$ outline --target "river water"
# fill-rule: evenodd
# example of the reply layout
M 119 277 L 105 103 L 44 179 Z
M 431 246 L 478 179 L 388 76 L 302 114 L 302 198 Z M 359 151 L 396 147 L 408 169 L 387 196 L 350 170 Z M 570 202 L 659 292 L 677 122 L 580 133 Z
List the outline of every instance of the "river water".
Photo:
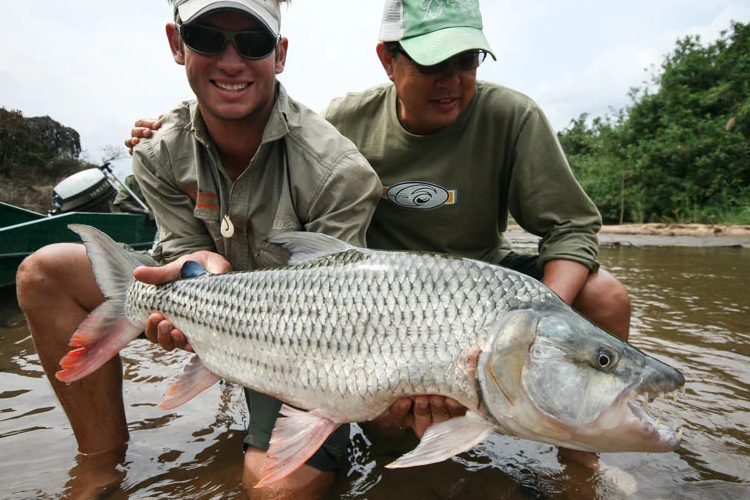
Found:
M 602 248 L 601 260 L 604 266 L 618 276 L 629 290 L 634 307 L 631 342 L 640 349 L 680 369 L 686 377 L 687 394 L 676 402 L 655 404 L 661 417 L 685 426 L 684 442 L 675 452 L 663 454 L 605 454 L 600 457 L 607 473 L 593 473 L 581 467 L 561 464 L 556 447 L 495 435 L 469 452 L 442 463 L 410 469 L 390 470 L 382 467 L 394 458 L 393 452 L 381 446 L 371 447 L 357 430 L 349 450 L 350 470 L 336 482 L 330 498 L 384 500 L 403 499 L 700 499 L 750 499 L 750 248 L 620 246 Z M 124 387 L 131 437 L 124 464 L 120 468 L 121 480 L 105 497 L 115 499 L 244 499 L 241 487 L 241 445 L 247 414 L 240 390 L 222 382 L 176 410 L 165 412 L 155 408 L 187 359 L 185 353 L 165 353 L 143 341 L 135 342 L 124 351 L 125 381 Z M 75 444 L 69 425 L 45 379 L 23 317 L 16 304 L 13 288 L 0 290 L 0 499 L 64 498 L 80 469 L 77 464 Z

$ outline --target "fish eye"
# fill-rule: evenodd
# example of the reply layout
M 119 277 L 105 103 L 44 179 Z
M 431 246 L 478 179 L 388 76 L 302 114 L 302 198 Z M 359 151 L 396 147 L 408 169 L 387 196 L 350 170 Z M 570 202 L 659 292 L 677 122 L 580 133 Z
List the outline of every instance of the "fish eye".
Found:
M 597 354 L 597 362 L 600 368 L 608 368 L 614 361 L 614 354 L 608 349 L 602 347 Z

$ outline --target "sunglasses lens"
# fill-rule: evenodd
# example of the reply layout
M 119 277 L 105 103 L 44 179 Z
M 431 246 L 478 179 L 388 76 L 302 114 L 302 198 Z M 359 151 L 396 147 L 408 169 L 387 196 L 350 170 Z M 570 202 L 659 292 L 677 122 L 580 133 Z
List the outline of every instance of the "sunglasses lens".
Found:
M 277 43 L 277 39 L 269 33 L 261 31 L 256 32 L 241 32 L 236 34 L 235 39 L 235 45 L 239 53 L 244 57 L 256 59 L 263 58 L 271 54 Z
M 193 25 L 182 25 L 180 28 L 180 33 L 185 43 L 190 49 L 203 54 L 217 54 L 222 50 L 225 39 L 224 33 L 205 26 Z
M 233 40 L 238 53 L 245 58 L 256 59 L 264 58 L 271 54 L 277 44 L 277 38 L 265 31 L 247 31 L 231 32 L 200 25 L 180 25 L 180 33 L 186 45 L 193 51 L 208 55 L 214 55 L 221 52 L 228 37 Z
M 475 52 L 473 53 L 464 53 L 457 56 L 455 60 L 458 68 L 462 71 L 467 71 L 475 69 L 478 67 L 479 53 Z

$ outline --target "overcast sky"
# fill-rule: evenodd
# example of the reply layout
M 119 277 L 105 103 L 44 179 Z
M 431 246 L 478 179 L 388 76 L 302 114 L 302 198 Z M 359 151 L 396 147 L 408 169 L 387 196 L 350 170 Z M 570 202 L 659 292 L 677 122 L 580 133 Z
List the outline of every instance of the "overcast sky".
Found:
M 104 155 L 101 147 L 122 145 L 135 118 L 155 116 L 192 95 L 181 67 L 172 61 L 163 27 L 172 17 L 167 0 L 48 0 L 20 1 L 0 0 L 0 107 L 21 110 L 25 116 L 46 115 L 78 131 L 88 160 L 99 161 Z M 750 0 L 531 0 L 524 2 L 505 0 L 481 0 L 484 29 L 498 60 L 487 60 L 478 71 L 478 77 L 520 90 L 538 102 L 558 131 L 584 112 L 597 117 L 628 105 L 628 89 L 643 85 L 652 64 L 658 66 L 677 40 L 688 34 L 700 34 L 704 41 L 714 41 L 733 21 L 750 22 Z M 320 112 L 332 98 L 387 81 L 375 53 L 383 0 L 294 0 L 290 6 L 282 7 L 282 34 L 290 39 L 286 71 L 279 77 L 293 98 Z M 128 160 L 118 164 L 121 170 L 130 169 Z

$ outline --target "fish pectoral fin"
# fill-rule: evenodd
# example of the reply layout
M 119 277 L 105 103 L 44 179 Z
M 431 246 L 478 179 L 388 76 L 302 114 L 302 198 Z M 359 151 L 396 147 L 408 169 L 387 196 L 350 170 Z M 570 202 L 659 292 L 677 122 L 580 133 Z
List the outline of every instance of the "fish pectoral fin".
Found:
M 483 441 L 495 431 L 494 426 L 474 412 L 468 412 L 465 416 L 454 418 L 428 427 L 419 444 L 415 449 L 386 466 L 388 468 L 400 468 L 424 465 L 439 462 L 470 449 Z
M 203 364 L 196 354 L 186 365 L 178 380 L 167 391 L 164 399 L 157 407 L 163 410 L 166 410 L 175 408 L 185 403 L 218 381 L 221 377 L 210 372 Z
M 287 476 L 306 462 L 323 444 L 328 437 L 339 427 L 340 423 L 321 415 L 296 409 L 283 404 L 280 413 L 285 417 L 277 419 L 273 430 L 269 448 L 265 456 L 270 460 L 261 468 L 262 479 L 256 484 L 255 488 L 264 487 Z

